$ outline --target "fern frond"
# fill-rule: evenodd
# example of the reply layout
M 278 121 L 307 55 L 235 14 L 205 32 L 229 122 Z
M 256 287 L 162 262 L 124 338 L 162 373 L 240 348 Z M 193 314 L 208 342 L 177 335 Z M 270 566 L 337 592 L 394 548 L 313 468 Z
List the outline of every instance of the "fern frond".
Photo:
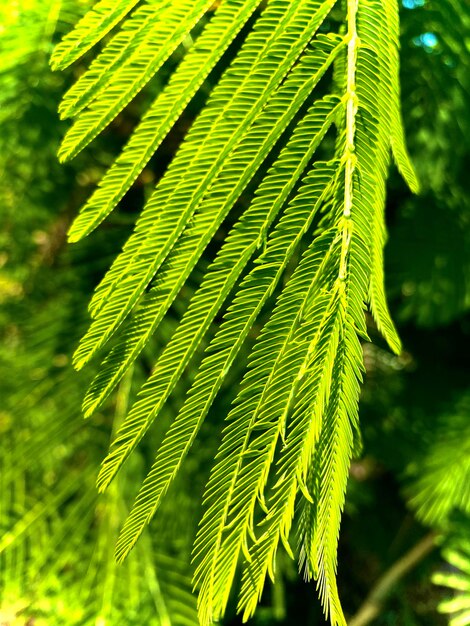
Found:
M 386 23 L 388 27 L 389 39 L 391 43 L 388 48 L 389 53 L 388 55 L 390 75 L 389 78 L 390 82 L 391 106 L 389 110 L 390 120 L 391 142 L 392 152 L 399 171 L 413 193 L 419 193 L 420 186 L 412 163 L 410 159 L 406 145 L 401 109 L 401 96 L 399 72 L 399 13 L 397 0 L 385 0 L 384 5 L 386 16 Z
M 89 68 L 79 78 L 66 93 L 59 107 L 59 112 L 62 119 L 76 116 L 92 102 L 98 98 L 103 96 L 103 92 L 113 79 L 114 73 L 136 53 L 145 42 L 145 38 L 153 27 L 161 12 L 162 7 L 155 3 L 146 3 L 134 12 L 130 18 L 126 21 L 118 34 L 114 36 L 101 53 L 91 64 Z M 62 147 L 58 157 L 67 160 L 67 141 Z
M 203 360 L 184 406 L 170 428 L 160 451 L 136 501 L 133 511 L 122 533 L 117 549 L 120 558 L 124 558 L 153 514 L 161 496 L 166 490 L 190 447 L 223 382 L 226 373 L 236 357 L 261 309 L 281 278 L 283 271 L 322 202 L 331 192 L 331 183 L 336 170 L 326 163 L 317 167 L 306 182 L 306 187 L 296 203 L 288 209 L 268 241 L 266 248 L 252 272 L 246 277 L 227 312 L 225 320 L 210 346 L 209 353 Z M 109 483 L 105 464 L 103 478 Z M 126 440 L 124 430 L 121 435 L 124 444 Z M 112 467 L 116 462 L 111 458 Z
M 311 344 L 318 343 L 320 337 L 309 338 L 310 325 L 303 321 L 305 317 L 325 316 L 329 314 L 330 295 L 319 294 L 316 313 L 310 312 L 312 293 L 323 292 L 322 284 L 326 279 L 323 272 L 335 245 L 339 246 L 339 240 L 333 241 L 333 234 L 328 231 L 316 240 L 311 253 L 301 262 L 282 295 L 270 320 L 263 330 L 252 354 L 249 371 L 242 384 L 242 389 L 228 418 L 228 423 L 219 452 L 220 461 L 216 463 L 206 489 L 205 501 L 207 506 L 195 544 L 194 553 L 197 565 L 194 581 L 201 582 L 200 611 L 203 624 L 218 619 L 225 609 L 240 551 L 246 548 L 248 535 L 252 527 L 257 500 L 264 501 L 263 493 L 279 437 L 283 437 L 291 402 L 311 358 Z
M 313 105 L 305 117 L 300 121 L 287 145 L 266 175 L 251 205 L 231 231 L 200 289 L 195 296 L 179 327 L 140 394 L 141 399 L 132 412 L 149 413 L 148 423 L 156 416 L 171 392 L 187 362 L 194 353 L 207 330 L 249 260 L 265 240 L 270 226 L 295 186 L 319 144 L 336 117 L 342 104 L 336 97 L 325 97 Z M 119 340 L 103 363 L 85 398 L 84 405 L 85 414 L 90 415 L 103 401 L 113 389 L 129 365 L 136 358 L 162 318 L 172 300 L 171 294 L 180 288 L 183 269 L 180 262 L 188 256 L 179 254 L 161 282 L 152 288 Z
M 332 624 L 345 625 L 336 583 L 336 551 L 348 471 L 358 429 L 358 392 L 363 370 L 360 338 L 367 340 L 364 310 L 368 301 L 376 322 L 393 350 L 400 351 L 400 343 L 388 311 L 383 284 L 384 211 L 387 174 L 392 150 L 400 170 L 414 190 L 417 186 L 403 140 L 398 81 L 398 15 L 395 0 L 347 0 L 345 16 L 334 0 L 273 0 L 265 4 L 255 0 L 222 0 L 198 31 L 169 80 L 152 103 L 128 143 L 85 206 L 71 230 L 72 241 L 87 235 L 107 216 L 126 193 L 180 115 L 237 36 L 244 39 L 215 86 L 137 220 L 134 231 L 98 287 L 90 305 L 92 323 L 75 353 L 74 364 L 80 369 L 113 337 L 117 338 L 84 399 L 86 416 L 100 406 L 147 344 L 222 226 L 226 231 L 222 245 L 207 269 L 176 329 L 118 431 L 98 477 L 99 490 L 106 489 L 152 425 L 194 358 L 201 360 L 181 410 L 169 426 L 116 544 L 117 560 L 126 558 L 156 511 L 181 466 L 228 373 L 270 297 L 276 305 L 256 339 L 205 491 L 203 516 L 194 547 L 201 624 L 222 618 L 239 562 L 243 569 L 239 608 L 246 618 L 253 614 L 268 575 L 273 576 L 280 543 L 292 557 L 290 536 L 297 503 L 301 507 L 300 545 L 308 577 L 316 577 L 321 601 Z M 73 155 L 86 145 L 144 86 L 209 10 L 210 1 L 166 3 L 154 18 L 155 4 L 141 5 L 65 98 L 61 113 L 80 116 L 64 141 L 63 154 Z M 213 323 L 223 311 L 223 318 L 204 354 L 200 354 Z M 233 218 L 243 194 L 253 195 L 247 207 Z M 242 29 L 250 18 L 254 25 L 245 37 Z
M 263 589 L 267 571 L 274 578 L 275 557 L 279 541 L 283 542 L 287 550 L 292 554 L 288 544 L 288 539 L 294 513 L 294 505 L 299 488 L 307 497 L 312 498 L 305 487 L 305 474 L 322 427 L 323 416 L 329 394 L 333 375 L 332 366 L 338 345 L 341 318 L 340 314 L 341 288 L 338 282 L 325 295 L 319 293 L 311 313 L 307 317 L 305 329 L 300 329 L 300 333 L 305 330 L 308 341 L 305 361 L 297 376 L 301 383 L 297 394 L 298 402 L 291 419 L 291 429 L 287 431 L 286 441 L 277 464 L 276 481 L 267 504 L 266 518 L 260 524 L 260 536 L 255 543 L 245 567 L 240 595 L 239 608 L 244 611 L 245 619 L 252 615 Z
M 236 2 L 222 2 L 210 21 L 170 78 L 169 82 L 157 96 L 116 161 L 103 178 L 83 209 L 83 213 L 100 215 L 100 219 L 110 213 L 136 179 L 189 102 L 237 34 L 258 6 L 260 0 L 245 1 L 240 0 Z M 67 104 L 67 115 L 76 115 L 78 107 L 68 105 L 68 93 L 63 100 L 61 111 L 64 117 Z M 131 43 L 135 48 L 135 40 L 132 36 Z M 118 50 L 123 44 L 115 46 Z
M 390 132 L 396 121 L 391 119 L 389 111 L 390 103 L 394 103 L 399 94 L 395 92 L 394 74 L 397 70 L 398 58 L 389 52 L 391 34 L 388 22 L 390 9 L 378 2 L 371 3 L 371 8 L 365 8 L 361 39 L 365 49 L 370 51 L 368 57 L 364 53 L 364 62 L 376 62 L 379 77 L 374 90 L 370 90 L 367 85 L 362 86 L 363 99 L 368 101 L 367 113 L 364 113 L 369 132 L 376 135 L 372 157 L 368 164 L 367 173 L 372 177 L 374 197 L 369 199 L 374 205 L 373 219 L 375 223 L 372 230 L 373 244 L 371 249 L 372 265 L 369 300 L 372 314 L 380 330 L 393 352 L 398 354 L 401 350 L 401 343 L 390 315 L 385 295 L 384 278 L 384 262 L 383 253 L 386 240 L 385 218 L 386 176 L 390 159 Z
M 67 35 L 62 40 L 56 47 L 51 58 L 51 64 L 53 69 L 64 69 L 78 59 L 88 50 L 103 38 L 118 22 L 130 12 L 139 0 L 100 0 L 78 23 L 74 29 Z
M 128 23 L 130 31 L 128 55 L 123 64 L 116 62 L 116 56 L 121 53 L 118 45 L 115 50 L 111 42 L 109 49 L 105 49 L 97 60 L 95 67 L 90 68 L 90 76 L 81 78 L 83 86 L 80 90 L 80 95 L 86 94 L 88 89 L 92 90 L 92 98 L 97 85 L 99 98 L 92 101 L 88 109 L 83 112 L 64 138 L 59 153 L 60 159 L 64 161 L 72 158 L 106 127 L 147 83 L 176 49 L 212 3 L 211 0 L 181 0 L 176 3 L 171 2 L 158 12 L 150 5 L 141 9 L 136 26 L 137 34 L 132 32 L 133 20 Z M 77 241 L 93 230 L 105 216 L 91 216 L 83 211 L 76 219 L 69 230 L 69 241 Z M 108 71 L 109 65 L 113 71 L 104 91 L 99 90 L 102 74 Z M 132 38 L 135 34 L 137 46 L 134 50 Z
M 307 483 L 311 491 L 312 502 L 306 502 L 303 514 L 310 520 L 302 520 L 305 527 L 301 537 L 301 541 L 307 579 L 314 577 L 319 580 L 319 592 L 326 611 L 330 613 L 330 618 L 333 623 L 340 623 L 344 622 L 336 584 L 336 552 L 340 523 L 340 514 L 344 500 L 350 457 L 353 447 L 353 434 L 354 424 L 357 420 L 357 409 L 359 393 L 359 384 L 362 374 L 362 352 L 354 327 L 348 326 L 343 336 L 336 363 L 337 375 L 332 377 L 338 384 L 332 391 L 330 404 L 326 412 L 324 427 L 309 470 L 314 484 Z M 332 493 L 336 493 L 336 498 L 328 497 Z M 344 454 L 343 450 L 348 450 L 348 454 Z
M 444 546 L 442 550 L 442 555 L 446 563 L 446 567 L 434 573 L 431 579 L 435 584 L 446 588 L 452 596 L 441 601 L 438 606 L 439 612 L 447 615 L 449 626 L 467 626 L 470 622 L 470 541 L 469 537 L 470 517 L 460 517 L 452 522 L 450 533 L 444 539 Z
M 470 515 L 470 427 L 468 417 L 469 402 L 468 396 L 464 396 L 463 400 L 457 405 L 455 413 L 447 414 L 441 419 L 437 429 L 438 436 L 422 458 L 415 461 L 409 470 L 412 480 L 407 489 L 411 507 L 415 509 L 418 517 L 422 522 L 435 526 L 444 526 L 448 521 L 451 514 L 456 510 Z
M 205 145 L 209 151 L 198 158 L 188 174 L 186 183 L 181 181 L 166 201 L 166 208 L 159 207 L 159 214 L 149 233 L 144 236 L 139 248 L 126 265 L 127 272 L 120 276 L 119 282 L 99 311 L 74 356 L 74 364 L 80 368 L 99 350 L 132 309 L 193 216 L 192 230 L 201 232 L 194 245 L 194 251 L 180 276 L 183 282 L 239 196 L 268 155 L 288 124 L 292 120 L 332 61 L 344 39 L 335 36 L 327 37 L 319 36 L 316 45 L 293 70 L 279 90 L 267 101 L 272 92 L 262 81 L 253 79 L 253 84 L 247 90 L 256 94 L 253 105 L 248 109 L 234 99 L 232 117 L 229 124 L 219 117 L 222 127 L 219 140 L 215 124 L 210 140 L 206 135 L 197 149 L 200 153 Z M 273 67 L 270 55 L 266 65 L 275 75 L 268 74 L 269 82 L 279 82 L 287 71 L 292 59 Z M 157 209 L 161 192 L 158 188 L 146 207 L 149 213 Z M 191 148 L 191 132 L 180 154 Z M 211 186 L 210 194 L 203 198 L 204 184 Z M 227 126 L 233 126 L 233 131 L 227 136 Z M 264 104 L 266 108 L 259 113 L 257 109 Z M 233 181 L 231 188 L 227 191 L 228 181 Z M 241 134 L 245 139 L 238 148 Z M 143 219 L 150 220 L 144 209 Z M 238 124 L 233 124 L 237 117 L 241 118 Z M 230 149 L 234 149 L 234 154 L 229 157 Z M 247 97 L 240 93 L 240 101 Z M 178 156 L 173 163 L 177 168 Z M 220 177 L 212 180 L 220 171 Z M 305 25 L 305 38 L 308 31 Z M 197 122 L 194 129 L 199 130 Z M 198 119 L 203 121 L 204 114 Z

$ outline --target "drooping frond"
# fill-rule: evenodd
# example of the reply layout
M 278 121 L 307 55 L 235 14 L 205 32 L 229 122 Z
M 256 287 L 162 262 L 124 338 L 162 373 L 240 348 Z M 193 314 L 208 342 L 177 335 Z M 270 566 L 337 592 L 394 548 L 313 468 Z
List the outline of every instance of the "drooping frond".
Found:
M 299 241 L 315 214 L 315 209 L 329 190 L 332 173 L 331 167 L 326 164 L 316 170 L 304 195 L 300 195 L 297 207 L 303 200 L 304 214 L 296 211 L 296 222 L 290 220 L 289 208 L 268 242 L 259 263 L 243 282 L 228 312 L 225 320 L 210 347 L 210 352 L 203 361 L 182 410 L 169 431 L 129 520 L 120 543 L 127 552 L 130 548 L 128 538 L 129 527 L 134 541 L 158 505 L 159 500 L 187 452 L 223 382 L 223 376 L 233 363 L 263 305 L 272 293 Z M 110 469 L 115 473 L 115 467 L 122 462 L 123 453 L 129 453 L 123 446 L 136 439 L 127 436 L 127 426 L 125 422 L 121 433 L 122 442 L 117 438 L 114 459 L 113 453 L 105 460 L 101 477 L 105 487 L 110 479 Z M 144 415 L 151 418 L 154 405 L 150 397 L 151 402 Z M 133 414 L 131 410 L 128 421 L 130 429 L 134 426 L 131 421 Z M 132 409 L 139 409 L 139 402 Z M 149 426 L 143 422 L 144 429 Z
M 399 67 L 399 9 L 397 0 L 384 0 L 384 23 L 386 24 L 385 37 L 388 37 L 389 45 L 383 45 L 387 42 L 382 41 L 381 51 L 389 74 L 388 80 L 390 81 L 389 90 L 390 97 L 388 113 L 390 117 L 390 129 L 392 153 L 401 174 L 413 193 L 419 193 L 419 183 L 408 153 L 406 145 L 401 110 Z
M 83 111 L 66 135 L 58 155 L 64 160 L 73 157 L 113 120 L 120 112 L 140 91 L 176 49 L 211 4 L 211 0 L 184 0 L 176 3 L 157 2 L 143 5 L 125 24 L 122 31 L 115 36 L 118 41 L 112 40 L 72 90 L 78 87 L 79 96 L 88 98 L 89 107 Z M 70 229 L 69 235 L 70 241 L 76 241 L 91 231 L 103 219 L 103 215 L 89 215 L 88 211 L 83 210 Z
M 281 34 L 272 42 L 270 7 L 259 21 L 259 30 L 253 30 L 254 44 L 247 37 L 245 56 L 242 51 L 215 89 L 209 102 L 191 129 L 181 149 L 144 209 L 140 223 L 129 243 L 129 251 L 125 250 L 126 266 L 99 309 L 89 330 L 75 354 L 75 363 L 80 367 L 95 354 L 132 309 L 194 215 L 195 227 L 199 220 L 204 221 L 203 237 L 196 250 L 202 252 L 245 187 L 307 97 L 316 81 L 306 72 L 302 63 L 297 66 L 283 85 L 279 85 L 311 37 L 311 31 L 322 21 L 326 9 L 314 11 L 314 6 L 302 7 L 297 5 L 288 9 L 294 16 L 283 16 L 297 26 L 299 35 L 294 41 L 290 33 L 282 33 L 283 23 L 277 25 Z M 256 63 L 259 72 L 247 76 L 243 67 Z M 326 70 L 327 60 L 322 57 L 314 77 Z M 236 181 L 228 196 L 220 202 L 227 189 L 227 180 Z M 326 44 L 323 37 L 319 42 L 321 53 Z M 274 66 L 273 59 L 282 55 L 282 61 Z M 267 105 L 269 96 L 273 97 L 272 109 Z M 269 134 L 265 136 L 263 127 L 269 125 Z M 260 39 L 264 47 L 253 45 Z M 231 150 L 235 150 L 234 156 L 228 158 Z M 246 133 L 245 142 L 239 140 Z M 236 149 L 239 144 L 240 155 Z M 306 4 L 319 5 L 315 2 Z
M 103 51 L 92 63 L 90 67 L 73 85 L 65 95 L 60 105 L 59 110 L 61 117 L 65 118 L 75 116 L 96 99 L 103 96 L 103 91 L 111 84 L 114 74 L 127 59 L 137 54 L 142 43 L 160 14 L 161 8 L 158 4 L 145 4 L 133 14 L 131 19 L 127 21 L 117 37 L 113 38 Z M 60 158 L 67 158 L 67 153 L 74 138 L 77 142 L 77 134 L 73 129 L 62 146 L 59 156 L 64 155 Z
M 441 418 L 437 429 L 438 437 L 433 441 L 424 455 L 416 459 L 409 470 L 410 480 L 407 488 L 411 506 L 416 510 L 417 515 L 422 522 L 435 526 L 445 526 L 453 512 L 460 511 L 470 516 L 470 426 L 468 417 L 469 405 L 469 399 L 466 394 L 455 408 L 454 412 L 446 414 Z
M 169 82 L 157 96 L 116 161 L 106 174 L 84 209 L 89 214 L 94 213 L 103 217 L 109 213 L 133 183 L 189 102 L 232 41 L 259 4 L 259 0 L 252 0 L 252 2 L 233 2 L 220 4 L 211 20 L 170 78 Z M 71 110 L 67 103 L 67 95 L 61 105 L 62 115 L 77 114 L 76 106 Z
M 198 260 L 211 237 L 252 177 L 266 155 L 267 147 L 271 141 L 280 135 L 307 97 L 309 85 L 302 84 L 298 79 L 307 75 L 312 82 L 318 81 L 324 71 L 326 63 L 332 59 L 340 43 L 334 39 L 323 39 L 319 40 L 319 48 L 301 64 L 285 84 L 260 116 L 255 127 L 247 136 L 251 141 L 235 150 L 225 167 L 228 175 L 238 175 L 237 186 L 222 202 L 218 199 L 226 185 L 225 178 L 214 185 L 212 195 L 203 201 L 188 230 L 175 245 L 175 249 L 163 265 L 161 274 L 164 278 L 150 292 L 149 302 L 153 304 L 154 311 L 152 316 L 155 324 L 158 311 L 152 301 L 162 293 L 171 293 L 162 314 L 169 306 Z M 95 351 L 96 341 L 103 341 L 103 328 L 105 324 L 110 330 L 116 326 L 118 318 L 112 316 L 115 311 L 111 306 L 118 294 L 119 285 L 116 290 L 103 307 L 83 342 L 83 349 L 77 350 L 77 360 L 93 341 Z M 142 267 L 141 275 L 143 279 L 139 287 L 139 296 L 147 284 L 150 271 L 158 262 L 158 252 L 163 257 L 160 236 L 145 255 L 139 263 Z M 273 116 L 285 108 L 283 123 L 275 127 L 271 126 Z M 262 138 L 261 144 L 255 152 L 252 144 Z M 136 273 L 136 256 L 129 262 Z M 167 219 L 168 227 L 175 226 L 174 220 Z M 122 284 L 123 291 L 128 298 L 129 290 Z M 326 118 L 326 125 L 332 122 L 332 115 Z M 267 228 L 267 224 L 261 231 L 261 241 Z M 145 299 L 140 309 L 145 312 L 146 307 Z M 137 282 L 133 273 L 133 284 Z M 268 222 L 274 218 L 274 212 Z M 137 310 L 136 319 L 140 316 Z M 245 165 L 241 171 L 241 164 Z M 120 314 L 124 316 L 125 310 Z M 153 256 L 149 253 L 153 250 Z
M 433 574 L 432 579 L 435 584 L 445 588 L 450 596 L 440 601 L 438 608 L 439 612 L 447 615 L 449 626 L 468 626 L 470 620 L 470 517 L 459 517 L 453 521 L 450 535 L 444 541 L 444 546 L 442 550 L 442 555 L 445 561 L 445 566 Z
M 98 42 L 125 16 L 131 11 L 133 7 L 137 4 L 138 0 L 121 0 L 117 2 L 114 0 L 100 0 L 79 22 L 71 32 L 63 38 L 61 42 L 57 45 L 51 59 L 51 64 L 53 69 L 64 69 L 78 59 L 89 49 Z
M 69 237 L 73 242 L 88 234 L 109 215 L 143 170 L 186 106 L 204 85 L 211 91 L 173 159 L 147 201 L 127 242 L 96 290 L 90 306 L 92 321 L 75 354 L 74 363 L 80 369 L 113 338 L 114 342 L 84 400 L 85 414 L 90 415 L 101 405 L 145 347 L 203 258 L 214 237 L 222 232 L 223 241 L 208 265 L 174 334 L 163 349 L 117 433 L 97 479 L 100 490 L 107 489 L 170 398 L 189 363 L 200 362 L 182 407 L 165 435 L 116 545 L 117 560 L 127 557 L 168 490 L 248 337 L 255 343 L 226 424 L 205 493 L 204 510 L 194 549 L 201 624 L 208 624 L 223 617 L 239 562 L 243 568 L 239 607 L 246 618 L 254 612 L 268 574 L 273 578 L 280 543 L 293 555 L 289 540 L 297 506 L 301 512 L 300 545 L 307 575 L 317 578 L 321 601 L 333 624 L 345 624 L 336 583 L 336 551 L 349 465 L 358 429 L 357 407 L 362 368 L 360 338 L 367 339 L 364 312 L 367 303 L 391 348 L 399 353 L 400 343 L 388 311 L 383 282 L 384 212 L 387 173 L 392 154 L 412 190 L 418 188 L 403 140 L 398 81 L 398 12 L 395 0 L 347 0 L 344 10 L 335 0 L 221 0 L 215 8 L 209 1 L 145 2 L 130 16 L 64 98 L 61 114 L 78 118 L 65 137 L 61 157 L 71 158 L 105 128 L 170 58 L 176 67 L 72 226 Z M 103 1 L 58 50 L 58 58 L 67 58 L 67 43 L 83 37 L 87 47 L 94 44 L 98 18 L 111 27 L 123 14 Z M 222 64 L 221 77 L 212 88 L 206 81 L 217 64 Z M 275 304 L 261 331 L 255 330 L 273 299 Z M 221 324 L 210 332 L 220 315 Z

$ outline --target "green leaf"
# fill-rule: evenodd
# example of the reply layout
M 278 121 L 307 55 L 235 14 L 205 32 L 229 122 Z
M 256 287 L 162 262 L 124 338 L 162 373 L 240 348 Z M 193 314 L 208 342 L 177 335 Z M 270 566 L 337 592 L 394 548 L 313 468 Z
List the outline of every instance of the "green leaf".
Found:
M 67 35 L 62 40 L 56 47 L 51 58 L 51 65 L 54 70 L 63 69 L 67 67 L 79 58 L 88 50 L 102 39 L 126 14 L 130 12 L 139 0 L 100 0 L 78 23 L 74 29 Z
M 189 365 L 197 364 L 186 398 L 164 436 L 117 541 L 116 556 L 120 562 L 129 554 L 159 506 L 181 467 L 215 399 L 249 336 L 255 341 L 205 490 L 203 515 L 194 548 L 200 623 L 208 624 L 223 617 L 239 563 L 243 574 L 238 607 L 246 619 L 254 613 L 268 575 L 273 579 L 280 545 L 293 557 L 290 535 L 298 509 L 300 557 L 308 577 L 316 578 L 322 605 L 332 624 L 345 625 L 336 582 L 337 546 L 349 466 L 359 436 L 358 399 L 363 370 L 360 338 L 368 340 L 364 313 L 367 302 L 382 334 L 396 353 L 401 346 L 385 300 L 383 261 L 386 183 L 392 153 L 411 189 L 418 187 L 403 139 L 398 73 L 398 9 L 395 0 L 347 0 L 342 7 L 333 0 L 270 0 L 222 0 L 213 8 L 211 2 L 182 0 L 178 2 L 142 4 L 65 96 L 60 112 L 78 118 L 64 140 L 61 155 L 69 158 L 83 148 L 116 116 L 178 50 L 174 70 L 71 228 L 70 240 L 80 240 L 108 216 L 130 188 L 188 104 L 203 86 L 210 92 L 170 164 L 149 197 L 127 242 L 98 286 L 89 307 L 92 321 L 73 358 L 79 369 L 114 339 L 84 400 L 85 415 L 91 415 L 109 395 L 145 347 L 200 266 L 204 268 L 187 307 L 118 431 L 98 476 L 99 491 L 106 490 L 173 395 Z M 214 260 L 203 264 L 208 247 L 216 245 Z M 219 80 L 205 82 L 216 67 L 222 68 Z M 265 311 L 270 298 L 276 302 L 271 311 Z

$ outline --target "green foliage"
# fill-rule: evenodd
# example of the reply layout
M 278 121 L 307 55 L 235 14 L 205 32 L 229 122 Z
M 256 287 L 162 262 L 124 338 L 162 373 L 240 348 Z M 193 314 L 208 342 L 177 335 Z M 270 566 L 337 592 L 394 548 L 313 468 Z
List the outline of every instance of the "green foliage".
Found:
M 194 549 L 201 624 L 210 623 L 224 615 L 239 558 L 243 573 L 238 606 L 246 618 L 253 614 L 268 574 L 273 578 L 279 543 L 290 553 L 289 538 L 296 504 L 303 509 L 300 539 L 306 574 L 317 579 L 322 603 L 333 624 L 345 624 L 336 586 L 336 551 L 350 458 L 357 447 L 359 386 L 363 369 L 359 337 L 368 338 L 363 309 L 369 303 L 378 325 L 394 351 L 401 349 L 385 300 L 383 267 L 385 186 L 391 153 L 413 192 L 419 187 L 404 144 L 398 76 L 398 10 L 397 3 L 349 0 L 343 10 L 332 0 L 275 1 L 258 10 L 258 1 L 223 1 L 208 15 L 212 2 L 146 2 L 132 13 L 66 95 L 61 106 L 61 115 L 77 117 L 59 149 L 63 160 L 75 156 L 129 103 L 185 40 L 187 50 L 124 148 L 68 231 L 70 241 L 78 241 L 100 224 L 128 190 L 192 97 L 252 14 L 256 22 L 231 51 L 232 59 L 208 97 L 170 165 L 146 203 L 131 236 L 98 287 L 89 307 L 93 321 L 75 353 L 74 364 L 80 369 L 120 331 L 83 404 L 88 416 L 102 404 L 153 335 L 212 239 L 232 214 L 244 192 L 253 198 L 226 235 L 170 342 L 166 345 L 113 442 L 98 479 L 99 489 L 106 489 L 159 414 L 217 315 L 225 310 L 224 319 L 207 348 L 182 408 L 167 433 L 117 542 L 117 559 L 124 560 L 156 510 L 180 467 L 230 369 L 270 296 L 277 294 L 271 316 L 257 337 L 206 488 L 205 509 Z M 100 3 L 57 48 L 52 60 L 54 68 L 67 65 L 94 42 L 135 5 Z M 327 161 L 315 158 L 315 151 L 328 135 Z M 186 39 L 205 13 L 205 18 L 191 43 Z
M 0 591 L 2 620 L 16 624 L 24 623 L 86 625 L 113 623 L 139 624 L 143 618 L 148 624 L 172 624 L 184 626 L 197 624 L 196 603 L 192 596 L 185 566 L 176 559 L 160 553 L 162 547 L 147 536 L 123 568 L 114 560 L 114 547 L 119 527 L 128 512 L 126 504 L 133 484 L 142 475 L 139 463 L 128 469 L 101 500 L 97 500 L 94 482 L 98 463 L 108 443 L 110 434 L 104 417 L 109 414 L 117 425 L 121 419 L 132 393 L 130 374 L 121 382 L 115 402 L 101 417 L 101 424 L 87 432 L 83 432 L 80 404 L 84 382 L 67 363 L 67 353 L 83 327 L 83 320 L 77 319 L 76 302 L 65 289 L 74 274 L 73 269 L 67 265 L 57 269 L 51 289 L 47 305 L 36 311 L 33 323 L 25 319 L 29 307 L 38 306 L 30 295 L 22 305 L 12 303 L 14 314 L 17 335 L 12 358 L 7 344 L 2 351 L 2 365 L 8 364 L 8 378 L 4 377 L 2 386 L 10 392 L 0 414 L 1 441 L 0 490 Z M 80 286 L 75 284 L 75 298 Z
M 320 597 L 333 622 L 349 621 L 382 574 L 422 537 L 424 523 L 445 537 L 450 565 L 440 565 L 437 551 L 409 575 L 377 618 L 377 625 L 443 626 L 435 607 L 444 592 L 429 583 L 438 568 L 453 587 L 449 618 L 466 620 L 454 607 L 463 605 L 467 530 L 453 515 L 468 508 L 468 288 L 470 272 L 467 258 L 469 109 L 468 56 L 469 8 L 456 0 L 406 0 L 400 8 L 403 69 L 398 82 L 398 10 L 393 1 L 360 0 L 347 21 L 347 3 L 222 0 L 218 3 L 98 1 L 90 13 L 87 2 L 22 0 L 1 9 L 0 92 L 0 210 L 2 214 L 0 265 L 1 336 L 0 361 L 0 620 L 9 624 L 197 624 L 196 600 L 188 593 L 191 575 L 199 587 L 199 618 L 232 624 L 237 609 L 248 617 L 253 624 L 325 623 L 312 597 L 315 584 L 298 581 L 297 562 L 307 578 L 317 579 Z M 93 145 L 66 166 L 56 164 L 57 145 L 63 132 L 55 109 L 65 90 L 60 116 L 76 118 L 59 153 L 66 160 L 94 138 Z M 74 373 L 68 359 L 87 324 L 86 301 L 94 321 L 77 353 L 78 366 L 107 348 L 102 362 Z M 401 87 L 407 138 L 420 179 L 421 195 L 412 195 L 397 174 L 398 167 L 414 191 L 417 184 L 404 147 L 399 100 Z M 93 235 L 68 248 L 65 234 L 82 203 L 86 205 L 72 228 L 73 240 L 102 223 Z M 46 66 L 53 44 L 68 30 L 55 52 L 56 67 L 74 66 L 52 75 Z M 385 255 L 387 293 L 405 351 L 387 311 L 382 263 Z M 91 378 L 83 409 L 93 420 L 82 422 L 79 405 Z M 357 402 L 364 366 L 368 374 L 362 386 L 359 429 Z M 377 325 L 397 355 L 390 354 L 377 331 Z M 392 236 L 384 256 L 386 225 Z
M 469 518 L 460 517 L 455 520 L 451 536 L 446 541 L 442 552 L 446 563 L 446 568 L 434 574 L 432 578 L 434 583 L 453 592 L 452 597 L 442 601 L 439 605 L 439 611 L 449 615 L 449 626 L 468 626 L 470 622 L 470 530 Z
M 409 43 L 403 53 L 407 61 L 407 69 L 413 80 L 404 81 L 404 100 L 407 104 L 405 118 L 412 152 L 417 155 L 425 152 L 427 157 L 415 161 L 422 188 L 421 201 L 416 202 L 402 196 L 400 212 L 402 217 L 391 229 L 389 251 L 390 264 L 388 270 L 389 293 L 391 298 L 401 295 L 402 301 L 398 314 L 401 320 L 416 320 L 420 326 L 431 327 L 453 321 L 469 309 L 469 256 L 468 225 L 470 217 L 467 143 L 470 130 L 468 114 L 470 83 L 466 60 L 469 54 L 470 8 L 467 2 L 427 2 L 408 12 L 410 18 L 403 20 L 403 41 Z M 421 225 L 426 222 L 426 231 Z
M 83 432 L 80 405 L 86 380 L 74 372 L 67 357 L 84 328 L 83 304 L 88 296 L 87 282 L 96 268 L 92 259 L 63 252 L 68 214 L 73 203 L 69 188 L 79 192 L 74 170 L 56 166 L 56 149 L 60 136 L 55 110 L 64 83 L 47 70 L 52 38 L 66 31 L 86 7 L 66 2 L 20 3 L 16 13 L 3 6 L 0 13 L 8 28 L 0 50 L 2 122 L 0 168 L 2 175 L 0 189 L 3 228 L 0 267 L 1 336 L 0 483 L 0 620 L 1 624 L 90 626 L 119 623 L 188 626 L 197 624 L 196 602 L 192 595 L 183 550 L 176 554 L 148 535 L 123 568 L 117 565 L 113 556 L 118 529 L 125 517 L 133 483 L 143 474 L 138 460 L 99 502 L 96 496 L 95 475 L 111 436 L 110 422 L 119 423 L 134 392 L 131 380 L 140 377 L 138 368 L 122 380 L 113 403 L 104 410 L 95 428 Z
M 470 422 L 469 418 L 470 410 L 468 395 L 465 395 L 455 407 L 455 413 L 450 415 L 443 413 L 435 430 L 435 439 L 427 448 L 425 452 L 421 457 L 417 456 L 410 465 L 409 472 L 413 477 L 410 489 L 411 494 L 410 505 L 417 509 L 417 514 L 422 521 L 433 526 L 445 525 L 451 514 L 457 510 L 470 515 Z

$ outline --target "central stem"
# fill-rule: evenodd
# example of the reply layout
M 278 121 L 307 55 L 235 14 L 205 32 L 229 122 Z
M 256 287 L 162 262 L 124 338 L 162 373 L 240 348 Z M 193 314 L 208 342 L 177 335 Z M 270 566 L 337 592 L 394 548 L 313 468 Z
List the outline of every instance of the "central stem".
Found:
M 357 50 L 359 42 L 356 23 L 359 0 L 348 0 L 347 9 L 348 40 L 347 63 L 346 106 L 346 131 L 345 160 L 345 183 L 343 217 L 343 235 L 340 274 L 340 279 L 344 280 L 346 276 L 346 259 L 349 247 L 351 233 L 350 220 L 353 201 L 353 176 L 356 165 L 355 144 L 355 137 L 357 106 L 356 83 Z

